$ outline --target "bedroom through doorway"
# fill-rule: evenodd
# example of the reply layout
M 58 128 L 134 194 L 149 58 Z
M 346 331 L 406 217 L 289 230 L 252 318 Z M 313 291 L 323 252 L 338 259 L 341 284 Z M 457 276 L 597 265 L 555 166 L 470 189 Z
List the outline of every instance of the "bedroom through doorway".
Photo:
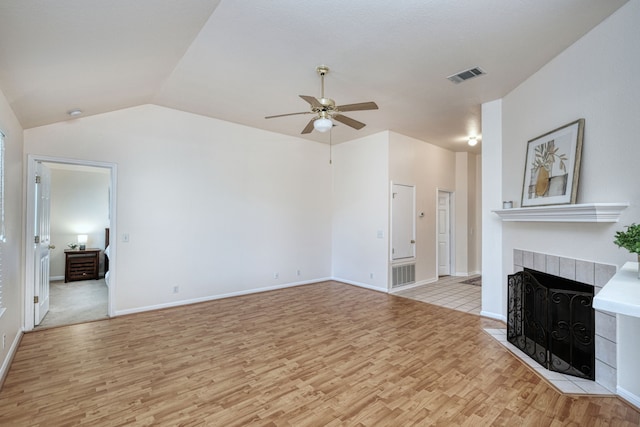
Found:
M 30 159 L 29 167 L 37 173 L 29 173 L 27 219 L 27 236 L 34 234 L 34 246 L 27 245 L 27 265 L 35 266 L 26 270 L 26 292 L 31 310 L 27 307 L 25 311 L 25 330 L 39 329 L 106 319 L 110 315 L 112 290 L 105 280 L 105 274 L 114 267 L 114 251 L 109 238 L 114 221 L 114 201 L 115 165 L 106 165 L 90 162 L 66 161 L 62 159 Z M 33 299 L 29 298 L 29 290 L 33 295 Z

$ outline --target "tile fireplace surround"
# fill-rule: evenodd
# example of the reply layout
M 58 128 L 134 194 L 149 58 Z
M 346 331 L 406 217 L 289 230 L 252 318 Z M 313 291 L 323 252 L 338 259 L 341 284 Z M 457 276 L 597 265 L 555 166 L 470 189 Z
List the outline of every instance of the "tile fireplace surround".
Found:
M 594 297 L 602 288 L 616 273 L 617 267 L 613 265 L 587 261 L 518 249 L 513 250 L 513 273 L 522 271 L 525 267 L 549 274 L 584 283 L 594 287 Z M 617 385 L 616 344 L 616 314 L 595 310 L 595 336 L 596 382 L 614 393 Z

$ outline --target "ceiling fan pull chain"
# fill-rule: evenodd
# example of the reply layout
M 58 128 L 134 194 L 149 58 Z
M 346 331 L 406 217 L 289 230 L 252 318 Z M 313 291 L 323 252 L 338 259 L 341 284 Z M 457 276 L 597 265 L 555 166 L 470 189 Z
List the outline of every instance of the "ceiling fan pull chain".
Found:
M 332 162 L 332 131 L 333 125 L 332 127 L 329 131 L 330 147 L 330 156 L 329 163 L 331 166 Z

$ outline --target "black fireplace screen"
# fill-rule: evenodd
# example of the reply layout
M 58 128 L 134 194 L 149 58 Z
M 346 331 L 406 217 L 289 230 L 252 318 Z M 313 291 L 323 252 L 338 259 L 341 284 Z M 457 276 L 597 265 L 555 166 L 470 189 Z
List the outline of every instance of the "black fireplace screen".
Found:
M 594 311 L 592 307 L 593 287 L 577 282 L 531 270 L 530 269 L 508 276 L 508 299 L 507 330 L 508 340 L 547 369 L 575 376 L 595 380 L 595 345 L 594 341 L 595 329 Z

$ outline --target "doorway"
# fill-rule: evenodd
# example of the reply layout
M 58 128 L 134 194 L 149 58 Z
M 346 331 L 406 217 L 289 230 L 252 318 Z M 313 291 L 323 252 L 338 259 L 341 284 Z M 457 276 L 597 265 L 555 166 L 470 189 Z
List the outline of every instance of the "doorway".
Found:
M 451 275 L 452 254 L 451 209 L 451 205 L 452 193 L 447 191 L 438 190 L 437 199 L 437 252 L 437 266 L 438 276 L 447 276 Z
M 115 287 L 115 240 L 109 243 L 109 287 L 104 282 L 104 260 L 105 240 L 115 227 L 116 164 L 28 155 L 25 261 L 25 330 L 32 330 L 39 324 L 44 327 L 83 322 L 105 318 L 113 314 L 113 298 Z M 88 268 L 86 279 L 70 273 L 71 269 L 81 264 Z M 47 298 L 49 307 L 43 308 L 39 302 Z M 45 187 L 50 200 L 42 201 Z M 50 260 L 44 267 L 43 259 Z M 41 225 L 48 224 L 48 228 Z

